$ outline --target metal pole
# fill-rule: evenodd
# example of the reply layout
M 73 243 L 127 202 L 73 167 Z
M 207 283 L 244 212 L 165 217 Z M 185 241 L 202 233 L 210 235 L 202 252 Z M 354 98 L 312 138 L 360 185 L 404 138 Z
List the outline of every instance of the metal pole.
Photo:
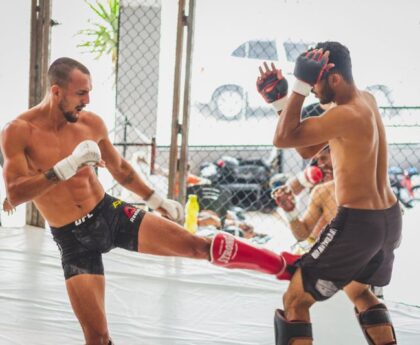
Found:
M 181 74 L 182 60 L 185 14 L 185 0 L 179 0 L 178 5 L 178 13 L 177 34 L 175 63 L 174 84 L 172 119 L 171 141 L 169 161 L 168 193 L 168 198 L 174 198 L 175 194 L 175 188 L 177 172 L 178 148 L 178 137 L 180 125 L 178 121 L 179 111 L 179 106 L 181 82 Z
M 187 37 L 186 58 L 186 62 L 184 86 L 183 112 L 182 131 L 182 137 L 179 169 L 179 195 L 178 199 L 181 203 L 185 203 L 186 193 L 186 182 L 188 171 L 188 137 L 189 131 L 190 109 L 190 97 L 192 54 L 193 47 L 194 27 L 195 0 L 190 0 L 188 8 L 187 27 Z
M 51 6 L 51 0 L 32 0 L 31 15 L 30 50 L 29 106 L 32 107 L 41 101 L 45 94 L 47 86 L 47 73 L 49 62 L 50 50 Z M 45 227 L 45 222 L 32 202 L 27 204 L 27 223 L 34 226 Z

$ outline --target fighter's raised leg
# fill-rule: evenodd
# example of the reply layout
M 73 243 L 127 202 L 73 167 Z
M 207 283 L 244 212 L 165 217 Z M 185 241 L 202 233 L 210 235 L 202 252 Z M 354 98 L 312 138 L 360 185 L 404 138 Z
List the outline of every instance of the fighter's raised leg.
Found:
M 229 268 L 237 268 L 254 270 L 265 273 L 276 275 L 278 279 L 289 279 L 293 273 L 292 265 L 300 257 L 287 253 L 278 254 L 262 248 L 259 248 L 240 240 L 229 234 L 224 232 L 217 233 L 213 239 L 204 238 L 192 235 L 179 225 L 164 218 L 148 213 L 146 213 L 141 221 L 138 234 L 138 251 L 144 253 L 169 256 L 179 256 L 198 259 L 209 259 L 213 264 Z
M 168 256 L 178 256 L 199 259 L 209 259 L 209 254 L 211 239 L 195 236 L 176 223 L 162 217 L 150 213 L 146 213 L 143 218 L 140 224 L 138 234 L 138 252 L 157 255 Z

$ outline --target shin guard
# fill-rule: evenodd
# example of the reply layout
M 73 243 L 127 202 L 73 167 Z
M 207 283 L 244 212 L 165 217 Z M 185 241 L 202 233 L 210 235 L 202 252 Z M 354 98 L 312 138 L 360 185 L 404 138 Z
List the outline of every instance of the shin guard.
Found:
M 308 340 L 312 340 L 312 326 L 310 322 L 296 321 L 290 322 L 286 320 L 283 310 L 277 309 L 275 313 L 274 321 L 275 331 L 275 345 L 290 345 L 293 340 L 302 339 Z
M 301 256 L 298 256 L 287 253 L 280 255 L 263 248 L 259 248 L 240 240 L 229 234 L 224 232 L 219 232 L 212 240 L 210 252 L 211 256 L 211 263 L 220 266 L 228 268 L 234 268 L 249 269 L 270 274 L 275 274 L 278 279 L 290 279 L 293 273 L 288 268 Z
M 384 304 L 378 304 L 371 307 L 365 311 L 359 313 L 355 307 L 356 316 L 361 327 L 365 337 L 369 345 L 377 345 L 369 335 L 367 331 L 369 328 L 377 326 L 390 326 L 392 331 L 393 337 L 394 340 L 384 345 L 392 345 L 397 344 L 396 339 L 395 331 L 393 327 L 392 322 L 388 310 Z

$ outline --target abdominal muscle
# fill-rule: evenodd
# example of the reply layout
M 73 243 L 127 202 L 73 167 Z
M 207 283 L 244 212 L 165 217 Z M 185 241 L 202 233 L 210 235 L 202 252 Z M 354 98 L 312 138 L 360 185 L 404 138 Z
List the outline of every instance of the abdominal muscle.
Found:
M 103 199 L 105 193 L 103 188 L 94 172 L 93 168 L 87 167 L 82 169 L 73 177 L 67 181 L 59 182 L 57 186 L 47 192 L 34 200 L 36 206 L 49 225 L 55 227 L 61 227 L 81 218 L 94 209 L 97 204 Z

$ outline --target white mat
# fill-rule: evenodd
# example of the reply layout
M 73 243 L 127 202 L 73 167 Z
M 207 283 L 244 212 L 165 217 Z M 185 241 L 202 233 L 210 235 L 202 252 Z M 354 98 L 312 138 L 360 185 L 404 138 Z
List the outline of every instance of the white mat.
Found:
M 106 295 L 110 331 L 117 345 L 274 345 L 273 318 L 274 309 L 282 306 L 281 299 L 287 283 L 277 281 L 269 276 L 248 271 L 226 270 L 213 266 L 206 262 L 175 258 L 164 258 L 127 252 L 117 249 L 104 256 L 107 280 Z M 26 344 L 37 345 L 53 344 L 68 345 L 83 344 L 82 332 L 67 300 L 58 250 L 48 231 L 30 227 L 22 229 L 0 228 L 0 345 Z M 365 343 L 353 314 L 352 307 L 341 292 L 329 301 L 317 304 L 312 310 L 312 317 L 315 340 L 314 344 L 329 344 L 352 345 Z M 400 343 L 406 345 L 420 345 L 420 309 L 391 302 L 390 307 Z

